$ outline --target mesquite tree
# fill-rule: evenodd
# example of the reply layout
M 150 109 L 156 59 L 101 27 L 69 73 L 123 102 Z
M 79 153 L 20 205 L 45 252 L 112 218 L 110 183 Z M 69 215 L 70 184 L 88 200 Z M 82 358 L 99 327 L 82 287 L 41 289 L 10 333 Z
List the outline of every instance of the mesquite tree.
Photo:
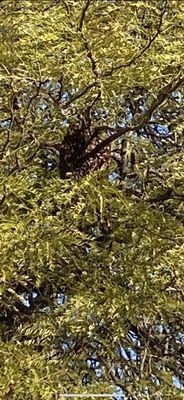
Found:
M 182 399 L 184 293 L 183 282 L 184 247 L 183 138 L 183 85 L 184 81 L 183 36 L 184 3 L 180 0 L 2 0 L 0 20 L 0 212 L 0 336 L 0 385 L 3 399 L 30 400 L 61 399 L 63 393 L 118 393 L 122 399 Z

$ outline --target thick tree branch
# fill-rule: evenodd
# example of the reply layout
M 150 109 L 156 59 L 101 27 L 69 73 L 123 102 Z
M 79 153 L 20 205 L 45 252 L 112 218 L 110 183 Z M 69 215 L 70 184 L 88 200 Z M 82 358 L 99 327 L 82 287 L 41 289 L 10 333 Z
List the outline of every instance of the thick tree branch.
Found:
M 160 106 L 169 95 L 184 83 L 184 76 L 182 76 L 177 79 L 178 80 L 173 79 L 170 83 L 163 87 L 159 92 L 156 98 L 152 103 L 149 108 L 144 115 L 143 118 L 148 121 L 151 117 L 153 113 L 157 108 L 159 106 Z
M 164 101 L 168 96 L 168 95 L 179 87 L 184 81 L 184 76 L 180 78 L 178 78 L 175 82 L 174 80 L 168 84 L 162 89 L 159 92 L 156 98 L 151 104 L 149 108 L 145 113 L 141 115 L 141 121 L 136 124 L 134 124 L 134 119 L 132 125 L 133 126 L 122 127 L 118 127 L 116 128 L 116 132 L 112 135 L 108 137 L 101 142 L 94 148 L 88 153 L 84 156 L 85 161 L 96 156 L 97 154 L 114 141 L 123 135 L 127 133 L 132 131 L 136 131 L 151 123 L 150 119 L 151 119 L 152 115 L 156 110 Z M 109 127 L 109 131 L 112 131 L 112 128 Z M 103 127 L 101 127 L 102 132 L 103 131 Z M 107 132 L 107 126 L 105 129 L 106 129 Z
M 87 0 L 82 10 L 80 19 L 79 24 L 78 31 L 82 32 L 84 22 L 86 14 L 90 5 L 92 4 L 93 0 Z
M 148 198 L 146 201 L 153 203 L 158 203 L 166 201 L 170 199 L 174 199 L 182 201 L 184 201 L 184 194 L 176 192 L 173 188 L 168 188 L 165 192 L 157 196 L 152 198 Z

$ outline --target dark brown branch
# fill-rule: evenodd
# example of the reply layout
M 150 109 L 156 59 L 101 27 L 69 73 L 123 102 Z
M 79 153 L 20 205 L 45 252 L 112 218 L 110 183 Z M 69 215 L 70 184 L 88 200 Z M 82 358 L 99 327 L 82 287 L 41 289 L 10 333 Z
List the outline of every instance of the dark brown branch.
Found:
M 146 113 L 145 113 L 143 118 L 145 118 L 149 121 L 153 113 L 157 108 L 157 107 L 161 105 L 166 98 L 174 91 L 184 82 L 184 76 L 179 78 L 175 81 L 174 78 L 172 81 L 159 91 L 158 95 L 155 100 L 154 100 Z
M 43 9 L 42 13 L 43 11 L 43 13 L 58 5 L 60 2 L 60 0 L 54 0 L 56 1 L 52 4 Z M 64 0 L 63 3 L 65 4 Z
M 142 128 L 146 125 L 151 124 L 150 120 L 154 111 L 161 105 L 168 96 L 168 95 L 179 87 L 184 81 L 184 76 L 180 78 L 178 78 L 175 82 L 174 80 L 168 84 L 162 89 L 159 92 L 157 97 L 151 104 L 149 108 L 141 117 L 141 121 L 137 124 L 131 126 L 123 127 L 125 128 L 119 127 L 115 128 L 117 129 L 107 128 L 106 126 L 106 131 L 110 131 L 115 130 L 114 134 L 108 137 L 101 142 L 94 148 L 88 153 L 84 156 L 84 161 L 91 159 L 89 158 L 94 158 L 97 154 L 114 141 L 123 135 L 127 133 L 132 131 L 136 131 Z M 101 127 L 101 130 L 103 130 L 103 127 Z
M 94 0 L 87 0 L 82 10 L 81 16 L 79 24 L 78 31 L 82 33 L 82 37 L 84 45 L 88 59 L 90 60 L 92 71 L 96 78 L 98 78 L 99 74 L 97 67 L 96 61 L 93 54 L 89 44 L 86 37 L 83 32 L 82 32 L 85 19 L 86 14 L 90 5 L 93 1 Z
M 6 188 L 4 184 L 3 188 L 4 192 L 0 200 L 0 206 L 3 205 L 4 202 L 6 198 Z
M 172 140 L 173 139 L 169 136 L 157 133 L 156 133 L 152 127 L 148 125 L 147 130 L 148 128 L 148 132 L 147 134 L 148 138 L 152 137 L 153 138 L 156 140 L 162 141 L 163 142 L 167 142 L 173 146 L 179 149 L 183 148 L 182 147 L 182 145 Z
M 0 160 L 2 160 L 4 155 L 4 153 L 6 149 L 6 148 L 8 145 L 10 141 L 10 131 L 8 128 L 7 134 L 7 138 L 4 144 L 3 143 L 3 147 L 0 154 Z
M 62 1 L 62 2 L 64 5 L 68 16 L 70 17 L 70 7 L 68 3 L 68 0 L 67 1 L 63 0 Z
M 29 111 L 33 101 L 39 96 L 40 91 L 42 84 L 46 83 L 40 79 L 39 83 L 37 85 L 35 80 L 34 83 L 36 86 L 36 90 L 35 94 L 32 94 L 34 95 L 30 97 L 27 107 L 26 113 L 24 117 L 21 122 L 22 122 L 22 128 L 25 122 L 27 117 L 28 117 Z
M 80 98 L 84 95 L 92 88 L 96 86 L 97 86 L 97 82 L 93 82 L 89 84 L 83 89 L 83 90 L 74 96 L 64 104 L 65 109 L 66 108 L 72 103 Z
M 118 129 L 113 128 L 106 126 L 108 127 L 99 127 L 99 130 L 108 132 L 107 131 L 111 132 L 114 131 L 116 132 L 112 135 L 108 137 L 101 142 L 97 144 L 97 146 L 84 156 L 84 161 L 85 161 L 96 156 L 96 155 L 115 140 L 126 133 L 129 132 L 133 130 L 133 128 L 129 126 L 124 128 L 118 127 L 116 128 Z
M 101 96 L 101 89 L 99 89 L 98 93 L 92 101 L 87 108 L 85 113 L 86 127 L 90 132 L 90 138 L 87 144 L 86 149 L 93 139 L 91 141 L 91 139 L 93 135 L 94 130 L 91 125 L 92 125 L 91 115 L 92 107 L 100 100 Z
M 62 74 L 59 80 L 60 87 L 58 95 L 57 101 L 58 105 L 60 101 L 61 101 L 63 88 L 63 78 L 64 78 Z
M 90 5 L 93 1 L 94 0 L 87 0 L 82 10 L 82 11 L 79 24 L 78 31 L 82 32 L 84 22 L 87 11 Z
M 97 101 L 99 101 L 101 97 L 101 90 L 100 88 L 96 96 L 92 101 L 89 107 L 91 109 Z
M 31 105 L 35 98 L 37 98 L 40 92 L 41 87 L 44 82 L 43 82 L 40 80 L 37 86 L 37 83 L 36 86 L 36 91 L 34 95 L 29 99 L 29 102 L 27 108 L 27 113 Z
M 145 201 L 157 203 L 158 202 L 162 202 L 170 199 L 174 199 L 184 201 L 184 194 L 176 192 L 173 188 L 168 188 L 165 192 L 161 194 L 156 197 L 152 198 L 149 198 Z
M 95 76 L 97 79 L 99 76 L 99 72 L 97 68 L 97 64 L 91 49 L 89 44 L 85 36 L 83 35 L 85 34 L 82 34 L 82 38 L 83 38 L 84 45 L 88 59 L 90 60 L 92 72 Z
M 37 154 L 38 150 L 39 152 L 40 146 L 41 145 L 38 145 L 31 155 L 26 159 L 26 163 L 25 167 L 22 168 L 26 168 L 29 163 L 34 159 Z

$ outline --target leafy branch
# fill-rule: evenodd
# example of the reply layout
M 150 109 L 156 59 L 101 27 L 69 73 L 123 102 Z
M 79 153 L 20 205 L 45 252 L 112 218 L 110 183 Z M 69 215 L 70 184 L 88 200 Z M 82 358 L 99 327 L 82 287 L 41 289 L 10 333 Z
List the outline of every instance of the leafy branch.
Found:
M 149 39 L 147 44 L 134 56 L 128 62 L 124 63 L 120 63 L 119 65 L 115 66 L 108 70 L 101 73 L 101 77 L 107 77 L 112 76 L 113 73 L 123 68 L 125 68 L 129 67 L 135 63 L 151 46 L 161 32 L 163 21 L 164 16 L 167 10 L 167 8 L 168 0 L 165 0 L 163 6 L 162 11 L 160 15 L 159 20 L 155 34 L 151 37 Z

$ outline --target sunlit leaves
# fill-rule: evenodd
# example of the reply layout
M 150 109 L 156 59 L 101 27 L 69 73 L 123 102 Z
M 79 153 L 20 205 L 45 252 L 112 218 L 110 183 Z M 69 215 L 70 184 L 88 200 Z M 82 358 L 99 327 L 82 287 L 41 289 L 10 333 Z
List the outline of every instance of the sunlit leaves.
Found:
M 85 1 L 3 1 L 0 19 L 0 83 L 1 87 L 0 126 L 0 271 L 0 330 L 1 338 L 0 351 L 1 359 L 0 384 L 4 398 L 12 398 L 18 400 L 57 399 L 65 391 L 108 393 L 119 387 L 126 393 L 140 399 L 180 398 L 181 358 L 183 307 L 183 236 L 183 118 L 183 88 L 179 87 L 172 93 L 168 92 L 151 117 L 149 135 L 146 124 L 140 127 L 143 115 L 165 85 L 178 79 L 183 70 L 183 1 L 170 0 L 164 12 L 165 2 L 160 0 L 132 1 L 91 1 L 88 8 Z M 100 143 L 119 127 L 131 127 L 125 135 L 128 145 L 128 157 L 135 150 L 137 159 L 134 172 L 129 159 L 125 180 L 118 176 L 114 159 L 95 170 L 89 168 L 87 175 L 83 176 L 70 170 L 62 180 L 59 176 L 59 151 L 68 133 L 80 135 L 87 120 L 88 124 L 87 134 L 95 134 L 95 128 L 104 127 L 98 138 Z M 111 152 L 116 151 L 123 137 L 118 137 L 111 145 Z M 142 100 L 141 108 L 130 109 Z M 132 131 L 132 119 L 136 127 Z M 13 104 L 16 96 L 18 105 Z

